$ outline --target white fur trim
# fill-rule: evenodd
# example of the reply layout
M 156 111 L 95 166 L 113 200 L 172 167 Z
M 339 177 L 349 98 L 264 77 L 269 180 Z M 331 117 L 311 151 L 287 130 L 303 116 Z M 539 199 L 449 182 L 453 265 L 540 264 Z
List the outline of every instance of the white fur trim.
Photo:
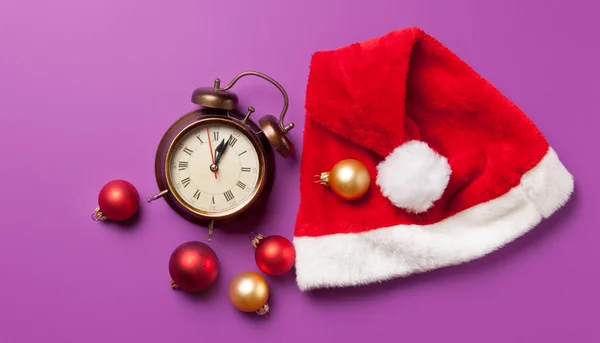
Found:
M 414 213 L 420 213 L 428 210 L 441 197 L 449 182 L 451 169 L 446 158 L 440 155 L 429 147 L 425 142 L 412 140 L 397 147 L 377 167 L 377 176 L 376 183 L 381 189 L 382 194 L 390 200 L 393 205 Z
M 318 288 L 351 286 L 377 282 L 465 262 L 484 256 L 517 238 L 536 226 L 542 219 L 550 216 L 568 200 L 574 188 L 573 178 L 560 161 L 551 147 L 540 163 L 522 177 L 521 183 L 502 196 L 468 209 L 440 222 L 426 226 L 412 225 L 403 225 L 381 228 L 361 233 L 339 234 L 317 237 L 295 237 L 297 284 L 302 291 Z

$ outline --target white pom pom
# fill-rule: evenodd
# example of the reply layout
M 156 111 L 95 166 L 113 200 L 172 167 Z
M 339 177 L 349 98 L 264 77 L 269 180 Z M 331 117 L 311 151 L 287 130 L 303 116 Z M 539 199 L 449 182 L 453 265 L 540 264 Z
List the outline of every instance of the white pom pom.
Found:
M 413 140 L 405 143 L 398 147 L 377 166 L 378 173 L 376 183 L 380 186 L 382 194 L 390 200 L 394 205 L 410 212 L 417 213 L 427 211 L 442 195 L 448 184 L 451 172 L 447 159 L 434 151 L 425 142 Z

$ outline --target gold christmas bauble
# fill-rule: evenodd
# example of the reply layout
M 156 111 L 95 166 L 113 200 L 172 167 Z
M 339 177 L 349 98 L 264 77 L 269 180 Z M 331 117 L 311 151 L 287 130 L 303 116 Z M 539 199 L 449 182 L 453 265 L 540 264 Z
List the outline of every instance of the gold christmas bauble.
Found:
M 231 280 L 228 291 L 229 298 L 233 305 L 239 310 L 245 312 L 256 312 L 262 315 L 268 313 L 268 308 L 267 301 L 269 297 L 269 287 L 266 280 L 259 274 L 255 272 L 242 272 L 237 275 Z
M 347 200 L 354 200 L 362 197 L 369 190 L 371 179 L 368 169 L 360 161 L 353 159 L 345 159 L 335 164 L 331 171 L 321 173 L 318 182 L 331 188 L 334 193 L 341 198 Z

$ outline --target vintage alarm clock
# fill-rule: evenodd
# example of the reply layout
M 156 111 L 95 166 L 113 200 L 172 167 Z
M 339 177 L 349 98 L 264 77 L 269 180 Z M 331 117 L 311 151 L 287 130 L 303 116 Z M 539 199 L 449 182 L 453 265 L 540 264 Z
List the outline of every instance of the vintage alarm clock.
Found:
M 155 172 L 159 193 L 149 198 L 148 203 L 163 197 L 170 207 L 186 219 L 195 223 L 208 226 L 209 242 L 212 238 L 215 222 L 229 222 L 243 216 L 264 202 L 270 191 L 274 179 L 275 167 L 273 148 L 283 157 L 287 157 L 293 153 L 295 147 L 286 134 L 295 127 L 293 123 L 283 124 L 289 101 L 287 94 L 283 87 L 272 78 L 262 73 L 254 71 L 247 71 L 239 74 L 224 88 L 220 88 L 220 79 L 215 79 L 213 87 L 195 89 L 192 95 L 192 102 L 201 106 L 177 120 L 165 133 L 158 147 L 155 158 Z M 272 115 L 263 115 L 256 124 L 251 117 L 255 110 L 251 107 L 244 113 L 238 110 L 238 96 L 230 90 L 238 80 L 245 76 L 256 76 L 268 81 L 279 89 L 283 96 L 283 108 L 278 119 Z

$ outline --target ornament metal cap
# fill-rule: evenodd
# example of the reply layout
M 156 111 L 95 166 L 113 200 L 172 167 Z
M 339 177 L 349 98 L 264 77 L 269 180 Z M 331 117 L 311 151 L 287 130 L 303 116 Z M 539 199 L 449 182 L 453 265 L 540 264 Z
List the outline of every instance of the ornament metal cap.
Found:
M 258 310 L 254 312 L 259 315 L 264 316 L 267 318 L 269 317 L 269 314 L 270 308 L 267 302 L 266 304 L 265 302 L 264 306 Z
M 314 180 L 314 183 L 318 183 L 327 187 L 329 186 L 329 176 L 330 172 L 323 172 L 319 174 L 313 176 Z
M 364 164 L 357 160 L 353 159 L 344 159 L 335 164 L 331 171 L 322 172 L 314 176 L 314 182 L 329 188 L 339 197 L 346 200 L 354 200 L 362 197 L 368 191 L 371 182 L 370 173 Z
M 255 248 L 257 248 L 259 241 L 265 238 L 263 235 L 257 233 L 251 232 L 250 234 L 250 238 L 252 246 Z
M 104 221 L 108 218 L 101 212 L 100 207 L 96 207 L 96 208 L 92 214 L 91 216 L 93 220 L 98 221 Z

